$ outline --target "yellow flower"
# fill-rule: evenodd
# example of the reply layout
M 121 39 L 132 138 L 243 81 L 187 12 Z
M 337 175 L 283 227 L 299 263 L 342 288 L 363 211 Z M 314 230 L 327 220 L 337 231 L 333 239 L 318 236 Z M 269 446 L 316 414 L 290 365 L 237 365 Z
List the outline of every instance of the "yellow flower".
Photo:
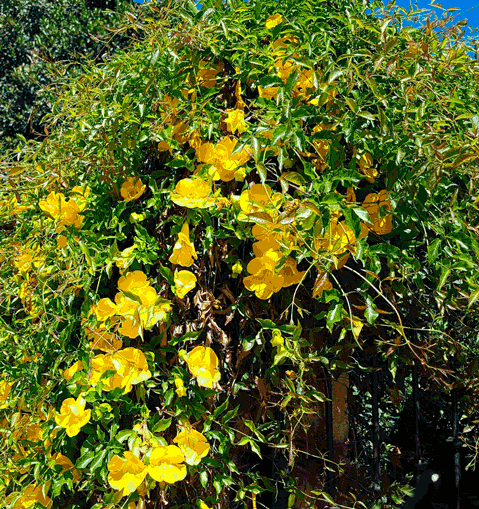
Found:
M 138 199 L 144 192 L 146 188 L 146 185 L 144 185 L 139 177 L 128 177 L 120 189 L 120 193 L 126 203 L 127 202 L 132 201 Z
M 241 273 L 243 271 L 243 267 L 240 261 L 239 260 L 233 265 L 232 270 L 233 274 L 237 275 Z
M 186 465 L 182 463 L 186 460 L 183 453 L 177 446 L 172 445 L 168 446 L 159 446 L 154 448 L 151 454 L 148 468 L 148 472 L 151 477 L 157 481 L 172 484 L 185 478 L 187 473 Z
M 293 35 L 288 35 L 284 37 L 276 40 L 277 41 L 272 42 L 272 46 L 276 53 L 280 54 L 284 53 L 283 50 L 288 49 L 291 44 L 295 45 L 299 44 L 299 41 L 297 37 Z
M 296 375 L 295 371 L 291 370 L 287 370 L 286 372 L 285 370 L 285 373 L 288 377 L 289 378 L 292 380 L 294 380 L 295 379 L 297 375 Z
M 277 215 L 279 208 L 281 205 L 283 198 L 282 193 L 273 193 L 270 187 L 266 184 L 254 184 L 251 188 L 246 190 L 241 193 L 239 202 L 242 213 L 239 214 L 238 219 L 241 220 L 247 220 L 247 214 L 254 214 L 260 212 L 265 212 L 273 216 Z
M 143 221 L 146 217 L 146 215 L 144 214 L 138 214 L 133 212 L 133 213 L 130 214 L 130 218 L 129 219 L 131 223 L 139 223 Z
M 92 307 L 92 310 L 96 317 L 98 321 L 103 322 L 115 315 L 117 311 L 117 306 L 108 298 L 102 298 L 97 304 Z
M 243 283 L 247 289 L 254 291 L 256 296 L 263 300 L 270 298 L 272 294 L 277 292 L 284 286 L 284 277 L 281 273 L 275 274 L 275 270 L 276 264 L 281 260 L 282 255 L 273 249 L 269 249 L 263 256 L 257 257 L 250 261 L 247 267 L 247 271 L 251 275 L 243 279 Z
M 171 195 L 171 200 L 178 205 L 189 208 L 207 208 L 214 205 L 215 201 L 210 184 L 199 178 L 192 178 L 190 179 L 181 179 L 176 185 L 175 190 Z
M 379 235 L 389 234 L 392 230 L 392 214 L 387 214 L 379 217 L 380 208 L 385 208 L 385 210 L 391 210 L 392 206 L 389 200 L 387 190 L 382 190 L 379 194 L 372 193 L 367 195 L 362 205 L 367 211 L 372 222 L 372 226 L 368 225 L 365 226 Z
M 147 306 L 141 306 L 139 309 L 140 320 L 141 324 L 146 330 L 150 330 L 156 323 L 161 322 L 165 322 L 167 319 L 170 312 L 171 314 L 172 305 L 170 301 L 165 301 L 158 305 L 146 307 Z
M 273 329 L 272 335 L 271 344 L 274 347 L 280 347 L 284 345 L 284 339 L 280 330 L 278 329 Z
M 228 208 L 231 206 L 231 202 L 228 198 L 224 197 L 218 197 L 216 200 L 215 204 L 216 204 L 218 210 L 222 210 L 224 208 Z
M 279 273 L 284 278 L 283 287 L 286 287 L 300 283 L 305 275 L 306 271 L 301 272 L 297 270 L 297 262 L 292 257 L 288 257 L 285 262 L 283 267 Z
M 188 426 L 186 426 L 173 440 L 178 446 L 184 454 L 186 463 L 190 465 L 196 465 L 200 463 L 201 459 L 208 454 L 210 447 L 209 443 L 204 435 Z
M 240 151 L 234 154 L 233 153 L 238 142 L 237 138 L 225 137 L 215 145 L 208 143 L 204 143 L 197 149 L 196 154 L 199 161 L 207 164 L 211 164 L 210 174 L 214 180 L 221 180 L 228 182 L 234 179 L 236 173 L 251 157 L 250 153 L 244 148 Z
M 265 24 L 266 28 L 270 29 L 276 26 L 281 23 L 282 23 L 283 19 L 281 15 L 277 13 L 276 14 L 270 15 L 267 19 Z
M 122 335 L 127 337 L 131 339 L 134 339 L 141 335 L 142 329 L 141 324 L 133 318 L 126 318 L 121 320 L 121 324 L 117 331 Z
M 60 217 L 61 211 L 67 208 L 67 201 L 65 200 L 65 196 L 61 193 L 52 192 L 47 196 L 46 200 L 39 200 L 39 206 L 42 211 L 48 214 L 53 218 L 56 219 Z
M 279 89 L 279 87 L 276 87 L 272 86 L 264 88 L 260 86 L 258 86 L 258 91 L 259 97 L 270 99 L 276 99 Z
M 5 378 L 4 379 L 0 381 L 0 409 L 6 408 L 7 406 L 7 402 L 11 389 L 13 382 L 7 382 Z
M 193 376 L 197 378 L 198 385 L 212 389 L 214 383 L 218 382 L 221 378 L 221 374 L 217 369 L 219 362 L 215 352 L 210 347 L 196 346 L 186 357 L 186 361 L 189 369 Z
M 146 274 L 139 270 L 130 272 L 125 276 L 120 277 L 118 281 L 118 288 L 122 291 L 131 293 L 138 296 L 142 295 L 145 290 L 149 285 Z
M 119 292 L 115 296 L 115 302 L 117 306 L 117 310 L 116 314 L 123 317 L 130 317 L 130 318 L 134 316 L 140 304 L 138 302 L 127 297 L 123 293 Z M 140 287 L 140 291 L 147 288 L 151 288 L 148 286 Z M 139 292 L 139 290 L 135 288 L 135 292 Z M 133 294 L 136 295 L 136 293 Z
M 125 394 L 131 390 L 132 386 L 151 378 L 151 373 L 148 368 L 148 364 L 144 354 L 141 350 L 131 347 L 129 347 L 112 354 L 114 364 L 117 369 L 118 376 L 122 378 L 121 384 L 125 389 Z
M 70 381 L 74 374 L 78 372 L 83 370 L 83 363 L 80 361 L 76 361 L 70 368 L 66 369 L 63 373 L 63 378 L 68 381 Z
M 182 266 L 189 267 L 193 264 L 197 256 L 194 246 L 190 241 L 189 236 L 189 230 L 188 223 L 185 222 L 182 228 L 180 233 L 178 235 L 178 239 L 174 246 L 172 255 L 170 256 L 169 261 L 173 264 L 177 264 Z
M 354 251 L 354 245 L 356 241 L 356 237 L 350 228 L 342 221 L 338 223 L 333 217 L 324 237 L 317 237 L 314 241 L 315 249 L 320 250 L 328 251 L 333 254 L 338 255 L 348 251 Z
M 182 271 L 175 270 L 174 276 L 175 290 L 175 294 L 182 300 L 188 292 L 195 288 L 197 280 L 196 276 L 192 272 L 185 270 L 180 270 Z
M 227 110 L 228 115 L 225 121 L 227 128 L 229 132 L 234 133 L 237 131 L 241 134 L 247 130 L 247 127 L 244 116 L 244 111 L 237 109 L 234 110 Z
M 283 62 L 283 59 L 280 58 L 275 61 L 275 66 L 278 70 L 276 75 L 284 82 L 286 82 L 291 74 L 296 70 L 297 66 L 292 60 L 287 60 Z
M 110 391 L 117 388 L 124 388 L 125 394 L 131 390 L 133 385 L 135 385 L 150 378 L 151 376 L 145 356 L 141 350 L 130 347 L 111 354 L 104 355 L 100 354 L 94 357 L 91 361 L 90 379 L 89 381 L 90 385 L 95 386 L 101 379 L 104 391 Z M 109 371 L 115 372 L 111 377 L 106 378 L 102 378 L 103 374 Z
M 72 470 L 73 480 L 75 483 L 79 481 L 81 474 L 74 466 L 70 459 L 58 452 L 57 454 L 53 456 L 53 459 L 58 466 L 59 464 L 62 468 L 62 473 L 69 470 Z
M 366 178 L 369 182 L 374 183 L 375 179 L 378 175 L 378 171 L 372 167 L 373 163 L 373 159 L 371 155 L 366 152 L 360 157 L 359 164 L 360 171 L 366 175 Z
M 253 250 L 256 256 L 262 256 L 268 249 L 281 250 L 282 248 L 290 251 L 298 249 L 297 241 L 294 235 L 289 229 L 288 225 L 284 225 L 275 223 L 267 223 L 265 224 L 255 224 L 252 229 L 252 234 L 258 241 L 265 242 L 265 244 L 258 242 L 253 244 Z M 262 247 L 269 245 L 269 247 Z
M 186 396 L 187 392 L 182 379 L 178 377 L 176 377 L 174 381 L 175 381 L 176 388 L 176 392 L 179 398 L 180 397 Z
M 116 455 L 109 461 L 108 466 L 109 473 L 108 477 L 108 481 L 111 487 L 117 490 L 122 490 L 123 497 L 124 496 L 131 494 L 138 488 L 145 478 L 147 473 L 147 468 L 139 458 L 135 456 L 132 452 L 126 451 L 123 458 Z
M 48 509 L 52 507 L 52 500 L 45 494 L 48 492 L 51 482 L 49 481 L 43 486 L 38 486 L 35 484 L 30 484 L 22 493 L 19 499 L 15 502 L 14 509 L 28 509 L 33 508 L 35 504 L 39 504 Z
M 235 181 L 239 182 L 243 182 L 246 176 L 246 170 L 243 168 L 239 168 L 239 169 L 235 171 L 234 176 Z
M 60 235 L 57 239 L 57 246 L 59 249 L 63 249 L 67 247 L 68 243 L 67 239 L 64 235 Z
M 71 437 L 75 436 L 79 433 L 81 428 L 89 422 L 91 415 L 91 410 L 85 410 L 85 405 L 86 403 L 81 394 L 80 394 L 76 400 L 73 398 L 69 398 L 63 401 L 60 411 L 60 413 L 55 416 L 55 422 L 61 427 L 66 429 L 67 435 Z
M 90 360 L 90 371 L 89 384 L 93 386 L 97 385 L 101 379 L 102 385 L 102 390 L 107 392 L 118 388 L 122 388 L 123 377 L 117 375 L 117 367 L 119 363 L 114 364 L 112 354 L 98 354 Z M 112 376 L 105 378 L 103 376 L 108 371 L 115 372 Z
M 79 215 L 80 208 L 76 202 L 72 199 L 67 202 L 63 194 L 52 192 L 47 197 L 47 199 L 39 202 L 40 209 L 50 215 L 54 219 L 58 220 L 59 224 L 57 230 L 59 233 L 64 230 L 65 226 L 73 225 L 76 228 L 80 228 L 83 216 Z
M 347 189 L 346 198 L 346 202 L 351 203 L 357 202 L 356 201 L 356 195 L 353 187 L 348 187 Z

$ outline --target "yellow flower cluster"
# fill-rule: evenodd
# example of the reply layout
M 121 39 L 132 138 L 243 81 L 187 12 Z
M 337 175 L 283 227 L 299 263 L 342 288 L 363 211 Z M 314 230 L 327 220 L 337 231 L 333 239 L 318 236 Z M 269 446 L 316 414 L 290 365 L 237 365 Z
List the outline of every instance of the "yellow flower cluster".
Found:
M 103 298 L 90 310 L 90 314 L 94 314 L 99 322 L 104 322 L 115 316 L 119 318 L 118 333 L 133 339 L 141 335 L 143 329 L 150 330 L 156 323 L 165 321 L 171 309 L 171 302 L 160 299 L 155 290 L 149 283 L 145 274 L 141 271 L 133 271 L 121 277 L 118 282 L 119 291 L 115 296 L 115 303 L 108 298 Z
M 255 292 L 257 297 L 264 300 L 270 298 L 272 294 L 278 292 L 282 288 L 297 284 L 301 281 L 305 273 L 297 270 L 296 261 L 291 257 L 287 256 L 293 249 L 297 249 L 294 237 L 288 230 L 287 226 L 275 223 L 275 219 L 279 216 L 279 211 L 283 198 L 282 193 L 273 193 L 270 187 L 265 184 L 255 184 L 250 189 L 245 191 L 241 194 L 239 202 L 241 210 L 237 220 L 244 220 L 253 217 L 262 217 L 265 221 L 264 225 L 255 224 L 252 231 L 257 241 L 252 245 L 256 257 L 247 264 L 247 272 L 251 275 L 244 278 L 243 282 L 246 288 Z M 284 266 L 278 272 L 276 268 L 284 258 Z
M 127 450 L 122 457 L 116 455 L 109 461 L 108 466 L 109 473 L 108 478 L 109 483 L 115 490 L 121 490 L 123 496 L 133 493 L 143 482 L 147 474 L 157 482 L 169 484 L 173 484 L 184 479 L 187 473 L 186 463 L 192 465 L 197 465 L 208 453 L 210 447 L 205 437 L 187 424 L 183 430 L 172 440 L 179 445 L 162 445 L 156 444 L 152 447 L 147 465 L 140 457 Z
M 220 180 L 227 182 L 235 179 L 235 175 L 245 163 L 251 159 L 250 151 L 245 148 L 233 154 L 237 144 L 238 140 L 234 138 L 225 137 L 215 145 L 211 143 L 202 143 L 196 150 L 196 157 L 199 162 L 211 165 L 209 173 L 214 180 Z M 229 124 L 230 128 L 243 129 L 243 124 L 238 120 L 243 113 L 239 110 L 235 110 L 236 112 L 234 117 Z
M 110 391 L 119 388 L 123 389 L 125 394 L 131 390 L 133 385 L 135 385 L 150 378 L 151 374 L 148 368 L 148 364 L 144 354 L 141 350 L 131 347 L 129 347 L 113 353 L 103 354 L 99 354 L 91 359 L 90 370 L 90 374 L 88 382 L 91 386 L 97 385 L 101 379 L 103 391 Z M 111 376 L 105 378 L 106 372 L 114 372 Z
M 81 225 L 83 218 L 80 213 L 87 206 L 87 200 L 90 190 L 85 186 L 76 186 L 71 190 L 74 194 L 68 201 L 62 193 L 57 193 L 52 191 L 45 200 L 40 200 L 39 205 L 40 209 L 58 222 L 57 232 L 60 233 L 68 226 L 73 226 L 78 229 Z

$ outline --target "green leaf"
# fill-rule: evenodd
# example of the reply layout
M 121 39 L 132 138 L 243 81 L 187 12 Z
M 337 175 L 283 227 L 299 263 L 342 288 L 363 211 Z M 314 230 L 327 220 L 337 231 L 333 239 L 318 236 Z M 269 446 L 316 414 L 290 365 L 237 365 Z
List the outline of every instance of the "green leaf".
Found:
M 200 472 L 200 483 L 205 489 L 208 483 L 208 474 L 206 470 L 204 470 Z
M 258 455 L 261 460 L 262 458 L 262 456 L 259 448 L 257 444 L 252 440 L 250 440 L 250 446 L 253 452 Z
M 354 207 L 353 210 L 354 212 L 359 218 L 361 220 L 364 222 L 369 223 L 371 224 L 372 222 L 370 218 L 369 213 L 364 208 L 360 207 Z
M 345 69 L 339 69 L 334 71 L 329 75 L 329 77 L 327 83 L 330 84 L 333 82 L 340 76 L 345 73 Z
M 346 102 L 351 110 L 356 114 L 358 112 L 358 108 L 357 103 L 354 99 L 350 98 L 345 98 Z
M 361 231 L 361 227 L 359 219 L 355 213 L 354 215 L 351 207 L 343 207 L 343 213 L 345 217 L 345 223 L 353 232 L 357 239 L 360 235 Z
M 93 460 L 90 465 L 90 471 L 93 473 L 101 466 L 105 457 L 107 453 L 107 449 L 103 449 L 97 454 Z
M 332 331 L 334 324 L 340 321 L 342 317 L 343 304 L 344 303 L 335 301 L 329 308 L 327 315 L 327 328 L 331 331 Z
M 300 174 L 296 172 L 290 171 L 292 172 L 286 172 L 281 175 L 282 178 L 296 185 L 301 186 L 299 185 L 304 185 L 306 182 L 303 176 Z
M 436 239 L 432 242 L 432 243 L 428 245 L 427 252 L 428 262 L 431 264 L 436 260 L 439 255 L 441 247 L 441 239 L 440 238 Z
M 376 116 L 373 114 L 367 111 L 361 111 L 357 114 L 361 117 L 369 120 L 374 121 L 376 120 Z
M 213 418 L 215 418 L 226 410 L 228 409 L 229 403 L 229 399 L 226 399 L 220 406 L 216 407 L 213 413 Z
M 75 465 L 75 467 L 79 469 L 83 469 L 87 466 L 93 461 L 95 454 L 92 450 L 87 453 L 82 455 L 79 459 Z
M 158 59 L 160 55 L 161 48 L 158 48 L 152 55 L 150 61 L 150 66 L 154 66 Z
M 479 288 L 478 288 L 470 294 L 468 301 L 468 308 L 469 308 L 474 304 L 476 303 L 479 298 Z
M 272 136 L 272 140 L 271 141 L 272 145 L 276 145 L 279 140 L 285 137 L 286 133 L 287 133 L 288 127 L 287 125 L 282 125 L 274 129 Z
M 151 431 L 155 432 L 155 433 L 163 431 L 169 428 L 171 424 L 172 420 L 172 418 L 167 418 L 169 419 L 164 419 L 160 420 L 152 427 Z
M 451 269 L 447 267 L 443 266 L 441 270 L 441 272 L 438 284 L 436 290 L 437 291 L 438 291 L 442 288 L 446 281 L 451 271 Z
M 251 138 L 251 142 L 253 149 L 253 156 L 255 161 L 258 161 L 259 157 L 260 148 L 260 144 L 259 140 L 255 137 L 254 136 Z
M 164 266 L 160 263 L 158 266 L 158 269 L 161 275 L 166 279 L 168 283 L 172 286 L 174 285 L 174 279 L 172 271 L 168 267 Z
M 264 183 L 266 181 L 267 175 L 267 171 L 265 166 L 262 162 L 258 162 L 260 163 L 257 163 L 256 168 L 260 177 L 262 183 Z
M 251 440 L 250 437 L 246 436 L 243 436 L 236 445 L 241 446 L 246 445 L 244 444 L 250 443 Z
M 366 304 L 365 317 L 369 324 L 374 324 L 375 321 L 379 315 L 379 313 L 375 310 L 375 306 L 373 301 L 371 297 L 367 295 L 366 300 Z
M 237 414 L 240 407 L 240 405 L 229 411 L 222 417 L 221 421 L 224 425 L 225 424 L 235 417 Z

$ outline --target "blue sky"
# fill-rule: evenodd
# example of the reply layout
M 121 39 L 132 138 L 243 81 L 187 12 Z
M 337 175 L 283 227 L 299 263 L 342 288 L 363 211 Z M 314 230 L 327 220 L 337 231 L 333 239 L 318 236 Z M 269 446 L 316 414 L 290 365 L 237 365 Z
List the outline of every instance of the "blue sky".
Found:
M 453 7 L 458 7 L 460 10 L 450 13 L 450 15 L 455 16 L 454 21 L 458 21 L 467 18 L 468 26 L 477 29 L 477 37 L 479 40 L 479 0 L 439 0 L 435 3 L 440 5 L 445 9 Z M 396 0 L 396 5 L 403 7 L 408 10 L 411 2 L 414 8 L 416 4 L 419 9 L 431 9 L 430 4 L 430 0 Z M 442 16 L 442 10 L 438 8 L 434 9 L 440 19 Z M 471 36 L 472 32 L 468 29 L 465 36 Z M 147 0 L 134 0 L 140 4 Z M 383 0 L 386 5 L 388 0 Z
M 439 0 L 434 3 L 441 6 L 445 9 L 458 7 L 460 10 L 448 13 L 454 17 L 454 22 L 462 20 L 467 20 L 468 26 L 477 30 L 477 38 L 479 38 L 479 0 Z M 432 0 L 396 0 L 396 5 L 404 8 L 408 11 L 411 3 L 414 9 L 416 5 L 420 9 L 434 9 L 440 20 L 443 16 L 444 11 L 439 8 L 434 8 L 430 6 Z M 469 30 L 466 31 L 466 36 L 469 36 L 473 33 Z M 383 2 L 387 5 L 387 0 Z

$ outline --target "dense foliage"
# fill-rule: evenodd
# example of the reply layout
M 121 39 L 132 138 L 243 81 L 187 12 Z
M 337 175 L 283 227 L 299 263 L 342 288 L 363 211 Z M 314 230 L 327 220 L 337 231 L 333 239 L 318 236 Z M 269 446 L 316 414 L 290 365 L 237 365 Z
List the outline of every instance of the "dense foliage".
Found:
M 66 0 L 60 0 L 53 2 L 46 0 L 3 0 L 0 11 L 0 39 L 2 43 L 2 57 L 0 61 L 0 148 L 15 148 L 19 142 L 16 134 L 28 139 L 44 135 L 41 118 L 50 110 L 50 103 L 55 94 L 45 88 L 52 82 L 52 77 L 57 73 L 77 73 L 81 66 L 72 64 L 88 55 L 93 61 L 100 60 L 108 53 L 112 53 L 125 44 L 126 39 L 105 37 L 105 41 L 99 40 L 109 33 L 102 27 L 114 25 L 122 16 L 127 7 L 132 4 L 127 0 L 80 0 L 73 2 Z M 69 65 L 58 66 L 60 61 Z
M 193 2 L 153 3 L 126 18 L 118 33 L 133 33 L 131 47 L 80 75 L 65 79 L 47 120 L 49 135 L 42 143 L 30 142 L 2 168 L 0 262 L 0 374 L 0 491 L 8 507 L 25 508 L 36 501 L 46 507 L 143 508 L 271 507 L 286 490 L 289 507 L 318 507 L 333 497 L 345 507 L 368 507 L 377 495 L 369 471 L 368 432 L 360 421 L 362 406 L 352 409 L 356 454 L 348 450 L 348 383 L 355 401 L 364 402 L 368 375 L 381 376 L 385 413 L 394 418 L 408 396 L 407 378 L 413 363 L 439 392 L 463 388 L 462 440 L 472 448 L 477 441 L 476 405 L 478 264 L 477 64 L 471 61 L 459 30 L 403 27 L 401 10 L 372 17 L 368 1 L 315 2 L 307 0 L 205 1 L 199 11 Z M 343 411 L 333 411 L 334 456 L 326 454 L 325 409 L 332 398 Z M 395 507 L 407 489 L 399 482 L 382 487 L 381 507 Z M 326 486 L 332 474 L 338 480 L 336 492 Z

